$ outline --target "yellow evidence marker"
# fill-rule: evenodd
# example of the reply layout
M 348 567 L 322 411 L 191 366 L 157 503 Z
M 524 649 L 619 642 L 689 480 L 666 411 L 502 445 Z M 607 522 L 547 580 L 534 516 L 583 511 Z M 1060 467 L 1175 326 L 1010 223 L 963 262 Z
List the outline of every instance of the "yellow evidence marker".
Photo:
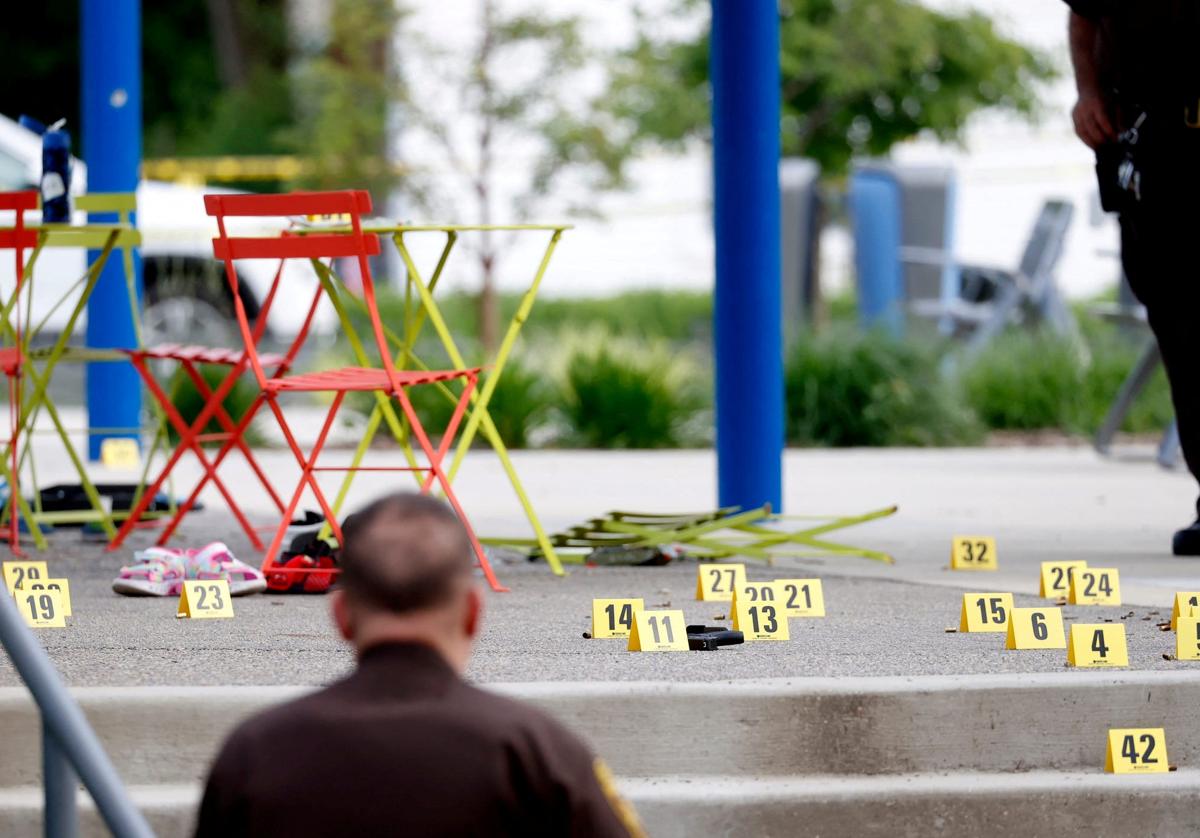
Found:
M 686 630 L 686 623 L 682 610 L 643 610 L 635 612 L 633 628 L 629 634 L 628 651 L 656 652 L 671 651 L 689 651 Z
M 1007 632 L 1007 623 L 1013 607 L 1013 595 L 1009 593 L 967 593 L 963 595 L 959 629 L 960 632 Z
M 1075 624 L 1071 626 L 1068 646 L 1067 664 L 1079 667 L 1128 667 L 1128 661 L 1125 625 L 1120 623 L 1107 623 L 1103 624 Z
M 640 598 L 611 598 L 609 599 L 593 599 L 592 610 L 592 628 L 591 635 L 593 639 L 604 639 L 627 638 L 632 630 L 635 614 L 644 609 L 644 600 Z
M 1177 622 L 1180 617 L 1185 617 L 1189 615 L 1191 609 L 1200 607 L 1200 592 L 1190 591 L 1192 592 L 1176 592 L 1171 621 L 1171 629 L 1176 630 Z
M 732 628 L 742 632 L 746 641 L 763 640 L 781 640 L 785 641 L 790 639 L 788 619 L 781 605 L 775 602 L 750 602 L 743 600 L 735 604 Z
M 109 438 L 102 441 L 100 452 L 101 461 L 104 467 L 113 469 L 134 471 L 140 469 L 140 450 L 136 440 L 128 438 Z
M 15 560 L 3 562 L 2 568 L 5 583 L 8 593 L 12 594 L 15 588 L 22 586 L 26 581 L 47 579 L 49 575 L 46 561 Z
M 176 614 L 177 618 L 207 619 L 216 618 L 234 618 L 232 600 L 227 579 L 210 579 L 208 580 L 189 580 L 184 582 Z
M 1200 660 L 1200 617 L 1193 608 L 1192 616 L 1182 616 L 1178 618 L 1176 630 L 1176 650 L 1175 657 L 1179 660 Z
M 1086 561 L 1079 560 L 1071 561 L 1053 561 L 1041 563 L 1041 574 L 1039 592 L 1039 596 L 1046 598 L 1065 598 L 1069 596 L 1070 590 L 1070 580 L 1073 572 L 1087 566 Z
M 774 582 L 781 595 L 780 600 L 786 617 L 822 617 L 826 616 L 821 579 L 781 579 Z
M 995 539 L 991 537 L 973 536 L 955 536 L 952 541 L 951 558 L 951 570 L 996 570 L 998 566 Z
M 752 602 L 773 602 L 779 598 L 777 588 L 774 582 L 753 582 L 745 581 L 735 586 L 731 609 L 734 609 L 739 601 Z
M 35 628 L 66 628 L 65 615 L 62 605 L 61 595 L 55 591 L 31 591 L 17 590 L 14 595 L 17 606 L 27 624 Z
M 1165 732 L 1163 728 L 1132 728 L 1130 729 L 1109 729 L 1105 768 L 1106 772 L 1122 774 L 1131 773 L 1164 773 L 1170 771 L 1165 741 Z
M 1063 649 L 1066 645 L 1061 609 L 1056 607 L 1052 608 L 1033 607 L 1035 608 L 1014 608 L 1010 611 L 1006 648 L 1015 650 L 1038 649 Z
M 14 596 L 23 591 L 37 592 L 42 591 L 56 591 L 60 596 L 63 613 L 64 617 L 71 617 L 72 613 L 69 580 L 65 578 L 49 578 L 42 580 L 31 580 L 14 590 Z
M 1121 605 L 1119 581 L 1119 571 L 1115 568 L 1093 568 L 1089 567 L 1077 570 L 1070 576 L 1071 587 L 1069 600 L 1070 604 L 1083 605 Z
M 746 584 L 745 564 L 701 564 L 698 569 L 696 599 L 704 601 L 732 601 L 736 586 Z

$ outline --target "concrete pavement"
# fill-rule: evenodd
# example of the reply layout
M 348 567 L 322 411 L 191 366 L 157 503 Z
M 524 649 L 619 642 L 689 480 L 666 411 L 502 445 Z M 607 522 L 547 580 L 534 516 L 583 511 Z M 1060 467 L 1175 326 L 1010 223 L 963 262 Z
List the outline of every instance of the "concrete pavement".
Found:
M 1027 448 L 790 450 L 785 453 L 785 511 L 792 513 L 847 513 L 899 504 L 900 515 L 851 532 L 865 544 L 893 553 L 899 561 L 892 570 L 847 561 L 838 571 L 937 584 L 943 580 L 951 533 L 995 534 L 1001 553 L 1000 579 L 1015 586 L 1037 583 L 1027 571 L 1046 558 L 1086 557 L 1093 564 L 1116 563 L 1128 583 L 1127 600 L 1158 605 L 1181 582 L 1200 578 L 1200 562 L 1172 559 L 1169 554 L 1171 532 L 1195 519 L 1196 484 L 1184 471 L 1166 472 L 1153 463 L 1151 446 L 1126 448 L 1117 459 L 1105 459 L 1083 445 Z M 638 452 L 541 450 L 513 452 L 514 463 L 536 508 L 549 528 L 562 527 L 612 508 L 690 510 L 710 508 L 716 500 L 715 456 L 708 450 Z M 494 454 L 479 448 L 470 453 L 456 483 L 460 497 L 481 533 L 527 536 L 523 515 Z M 232 455 L 221 471 L 242 502 L 266 524 L 272 520 L 268 501 L 238 458 Z M 350 506 L 407 483 L 401 475 L 362 472 L 350 496 Z M 266 449 L 257 455 L 282 488 L 295 486 L 297 469 L 286 450 Z M 48 439 L 40 444 L 39 477 L 44 485 L 70 477 Z M 187 455 L 176 472 L 178 487 L 186 487 L 201 472 Z M 370 454 L 375 464 L 398 462 L 395 452 L 381 447 Z M 350 456 L 344 448 L 328 451 L 327 465 L 345 464 Z M 96 469 L 104 479 L 130 480 L 136 475 Z M 220 496 L 210 487 L 203 496 L 212 508 L 222 508 Z
M 1132 667 L 1142 669 L 1187 669 L 1195 665 L 1165 660 L 1172 637 L 1157 630 L 1175 590 L 1200 588 L 1200 561 L 1172 558 L 1165 549 L 1172 528 L 1187 520 L 1194 490 L 1189 476 L 1162 471 L 1148 459 L 1104 461 L 1086 448 L 998 448 L 951 450 L 789 450 L 786 459 L 787 511 L 849 513 L 899 503 L 898 515 L 835 534 L 843 539 L 893 553 L 894 566 L 861 559 L 817 558 L 752 569 L 751 578 L 803 574 L 825 578 L 828 618 L 793 621 L 794 642 L 688 656 L 630 656 L 614 641 L 584 641 L 591 597 L 633 595 L 683 608 L 688 618 L 712 623 L 728 609 L 693 601 L 694 563 L 669 568 L 577 569 L 557 580 L 542 566 L 520 562 L 498 568 L 514 593 L 489 597 L 490 615 L 471 675 L 483 681 L 601 678 L 607 680 L 749 678 L 801 676 L 955 674 L 1058 670 L 1064 663 L 1060 652 L 1003 652 L 1000 637 L 945 634 L 956 623 L 963 590 L 992 590 L 1035 595 L 1042 560 L 1081 558 L 1093 565 L 1119 567 L 1126 608 L 1073 607 L 1066 611 L 1067 620 L 1123 619 L 1128 627 Z M 72 578 L 77 608 L 69 629 L 41 635 L 70 682 L 80 684 L 314 684 L 343 672 L 348 658 L 329 632 L 323 598 L 261 596 L 237 600 L 238 619 L 230 623 L 192 624 L 172 619 L 174 603 L 118 597 L 109 590 L 110 580 L 132 553 L 109 554 L 70 531 L 61 531 L 48 558 Z M 709 451 L 605 452 L 516 452 L 515 463 L 548 527 L 559 527 L 617 507 L 665 511 L 702 509 L 712 504 L 716 467 Z M 524 520 L 493 454 L 475 450 L 458 480 L 461 499 L 482 533 L 524 533 Z M 231 524 L 219 494 L 207 492 L 208 510 L 187 521 L 180 543 L 197 544 L 221 536 L 246 560 L 257 561 L 246 540 Z M 955 533 L 996 535 L 1001 569 L 993 574 L 948 571 L 950 537 Z M 352 505 L 406 483 L 396 477 L 365 472 L 352 493 Z M 238 463 L 230 462 L 229 479 L 264 523 L 270 520 Z M 267 450 L 259 456 L 284 485 L 290 465 L 286 452 Z M 6 662 L 0 662 L 0 683 L 14 682 Z M 195 466 L 185 461 L 179 485 Z M 1018 595 L 1017 605 L 1040 602 Z
M 962 593 L 947 587 L 831 575 L 828 565 L 789 570 L 749 567 L 750 579 L 822 575 L 828 616 L 790 621 L 792 641 L 750 643 L 713 652 L 669 655 L 628 653 L 622 640 L 587 640 L 592 597 L 641 596 L 648 606 L 682 608 L 688 621 L 727 626 L 727 604 L 694 601 L 696 563 L 661 568 L 581 568 L 558 580 L 541 565 L 503 566 L 498 571 L 513 593 L 489 595 L 484 629 L 468 675 L 481 682 L 665 680 L 706 683 L 768 678 L 948 675 L 1063 671 L 1066 651 L 1005 651 L 1003 634 L 957 634 L 945 630 L 957 626 Z M 175 620 L 175 600 L 118 597 L 110 589 L 114 558 L 51 559 L 51 570 L 71 578 L 75 614 L 65 630 L 41 630 L 39 637 L 67 681 L 73 685 L 188 685 L 321 684 L 337 678 L 350 664 L 349 655 L 333 634 L 324 597 L 258 595 L 236 599 L 234 621 Z M 1198 671 L 1196 662 L 1165 661 L 1163 654 L 1174 652 L 1174 635 L 1157 628 L 1170 609 L 1137 606 L 1065 608 L 1066 624 L 1110 620 L 1126 624 L 1131 669 Z M 18 683 L 8 661 L 0 657 L 0 685 Z M 1035 597 L 1016 596 L 1017 606 L 1045 604 Z M 979 580 L 978 590 L 1001 589 Z

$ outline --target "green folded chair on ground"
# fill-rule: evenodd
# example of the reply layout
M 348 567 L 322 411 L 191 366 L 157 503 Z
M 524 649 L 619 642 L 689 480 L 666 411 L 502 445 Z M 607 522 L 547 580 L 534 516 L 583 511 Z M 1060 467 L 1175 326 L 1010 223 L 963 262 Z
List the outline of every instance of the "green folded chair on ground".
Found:
M 830 541 L 822 537 L 828 533 L 893 515 L 898 509 L 892 506 L 853 516 L 817 515 L 772 515 L 769 504 L 748 510 L 732 507 L 697 513 L 652 513 L 628 511 L 614 511 L 548 536 L 563 562 L 579 563 L 623 556 L 629 559 L 625 563 L 637 563 L 643 554 L 651 562 L 655 553 L 680 545 L 684 554 L 702 560 L 742 557 L 772 564 L 777 557 L 798 557 L 841 556 L 866 558 L 887 563 L 895 561 L 888 553 Z M 521 551 L 533 558 L 541 557 L 537 539 L 511 538 L 481 538 L 489 546 Z

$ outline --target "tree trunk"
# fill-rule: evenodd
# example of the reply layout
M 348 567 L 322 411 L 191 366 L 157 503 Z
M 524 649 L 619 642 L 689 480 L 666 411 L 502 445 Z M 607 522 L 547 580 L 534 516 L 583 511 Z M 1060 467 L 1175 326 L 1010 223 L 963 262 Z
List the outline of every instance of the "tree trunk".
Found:
M 500 339 L 500 313 L 499 296 L 496 289 L 494 276 L 495 256 L 488 245 L 480 257 L 481 277 L 481 286 L 479 300 L 480 342 L 486 358 L 493 357 L 498 348 Z
M 215 59 L 219 78 L 223 86 L 230 89 L 240 87 L 246 82 L 248 62 L 244 51 L 238 17 L 235 7 L 235 0 L 206 0 L 213 40 Z
M 492 224 L 492 190 L 494 115 L 494 81 L 492 75 L 491 59 L 495 41 L 495 6 L 493 0 L 482 0 L 480 8 L 482 35 L 477 56 L 476 77 L 480 88 L 482 120 L 478 137 L 479 167 L 475 185 L 480 225 Z M 496 253 L 491 232 L 485 230 L 481 235 L 480 262 L 479 331 L 481 345 L 486 358 L 493 357 L 499 345 L 500 319 L 499 302 L 495 284 Z

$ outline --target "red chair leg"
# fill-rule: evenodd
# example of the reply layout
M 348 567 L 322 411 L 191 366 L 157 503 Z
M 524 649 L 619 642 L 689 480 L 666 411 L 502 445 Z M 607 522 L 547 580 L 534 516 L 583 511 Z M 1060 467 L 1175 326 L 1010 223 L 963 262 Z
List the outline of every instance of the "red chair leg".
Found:
M 345 391 L 337 391 L 318 438 L 311 452 L 306 456 L 291 430 L 275 397 L 267 397 L 267 402 L 275 416 L 286 441 L 301 469 L 301 478 L 286 509 L 276 534 L 266 552 L 262 569 L 265 574 L 273 566 L 282 546 L 283 539 L 306 487 L 311 489 L 326 518 L 340 539 L 340 528 L 337 524 L 335 513 L 330 506 L 314 474 L 317 459 L 325 445 L 339 409 L 345 398 Z
M 188 426 L 156 381 L 153 386 L 162 396 L 162 406 L 180 434 L 180 442 L 177 450 L 192 450 L 204 471 L 203 480 L 213 482 L 256 549 L 262 549 L 262 544 L 253 526 L 242 511 L 235 498 L 217 474 L 215 468 L 204 452 L 200 439 L 204 428 L 220 407 L 223 399 L 233 387 L 242 364 L 232 368 L 215 392 L 209 390 L 209 397 L 196 419 Z M 190 361 L 183 361 L 183 366 L 193 380 L 199 377 Z M 184 513 L 181 507 L 173 517 L 172 522 L 177 527 Z M 157 542 L 165 545 L 167 536 L 166 532 Z
M 223 397 L 219 399 L 193 364 L 188 362 L 184 366 L 185 371 L 196 387 L 199 394 L 208 402 L 214 405 L 214 417 L 223 428 L 228 437 L 213 462 L 215 469 L 234 446 L 239 450 L 280 513 L 284 510 L 284 505 L 245 441 L 245 432 L 262 404 L 263 398 L 261 393 L 252 401 L 239 421 L 235 423 L 223 406 Z M 244 363 L 230 369 L 227 378 L 231 378 L 235 381 L 242 375 L 244 368 Z M 218 388 L 218 392 L 222 390 L 225 383 L 224 379 Z
M 150 487 L 143 492 L 138 502 L 131 510 L 107 548 L 110 552 L 119 549 L 135 528 L 169 477 L 173 469 L 187 449 L 182 442 L 191 431 L 173 405 L 170 399 L 146 366 L 145 359 L 135 354 L 130 356 L 130 361 L 141 377 L 151 395 L 159 404 L 171 424 L 181 436 L 181 442 L 171 454 Z
M 471 524 L 441 468 L 441 459 L 449 449 L 451 435 L 449 431 L 456 428 L 464 413 L 474 385 L 474 376 L 468 376 L 463 392 L 439 449 L 435 451 L 403 387 L 398 389 L 396 395 L 424 454 L 429 462 L 429 475 L 421 490 L 427 494 L 434 480 L 438 482 L 447 500 L 466 529 L 479 565 L 492 589 L 498 592 L 509 592 L 508 588 L 502 585 L 497 578 Z
M 217 471 L 228 454 L 236 447 L 242 452 L 248 464 L 274 503 L 280 515 L 284 510 L 284 504 L 244 440 L 245 431 L 263 404 L 263 398 L 261 394 L 253 401 L 239 421 L 235 424 L 207 383 L 192 364 L 184 362 L 184 368 L 203 398 L 216 404 L 214 415 L 226 430 L 228 437 L 187 498 L 179 507 L 156 541 L 160 546 L 168 542 L 184 518 L 194 506 L 200 494 L 210 481 L 214 479 Z M 255 550 L 262 551 L 265 547 L 252 526 L 246 531 Z M 229 374 L 234 377 L 240 373 L 235 366 Z M 193 427 L 199 436 L 200 430 L 193 423 Z
M 176 409 L 170 398 L 147 367 L 144 358 L 135 355 L 130 359 L 181 439 L 156 479 L 131 511 L 107 549 L 114 550 L 120 546 L 137 525 L 185 452 L 192 451 L 197 457 L 204 472 L 189 497 L 175 512 L 157 540 L 160 547 L 169 540 L 197 500 L 202 489 L 211 481 L 216 485 L 255 549 L 263 550 L 263 543 L 257 532 L 238 505 L 234 496 L 218 477 L 216 471 L 228 452 L 235 446 L 245 454 L 252 469 L 281 512 L 283 504 L 262 469 L 244 444 L 243 434 L 261 404 L 258 399 L 235 426 L 221 403 L 245 368 L 245 362 L 233 366 L 214 392 L 190 361 L 181 361 L 181 365 L 205 401 L 205 406 L 190 425 Z M 199 441 L 204 427 L 214 417 L 228 429 L 232 424 L 231 438 L 220 450 L 215 460 L 210 463 Z
M 441 487 L 447 501 L 453 509 L 466 530 L 479 564 L 492 590 L 498 592 L 507 592 L 511 590 L 499 582 L 478 538 L 468 518 L 458 501 L 440 466 L 430 470 Z
M 266 575 L 276 568 L 276 559 L 282 548 L 282 544 L 291 521 L 305 489 L 305 484 L 302 480 L 297 486 L 290 500 L 286 506 L 284 515 L 271 542 L 267 548 L 261 568 L 261 572 Z
M 447 454 L 457 433 L 458 428 L 465 415 L 470 398 L 478 381 L 474 375 L 465 375 L 464 390 L 460 396 L 454 412 L 445 429 L 436 453 L 437 455 L 436 463 L 439 467 Z M 432 486 L 434 479 L 432 471 L 423 482 L 421 492 L 427 494 Z

